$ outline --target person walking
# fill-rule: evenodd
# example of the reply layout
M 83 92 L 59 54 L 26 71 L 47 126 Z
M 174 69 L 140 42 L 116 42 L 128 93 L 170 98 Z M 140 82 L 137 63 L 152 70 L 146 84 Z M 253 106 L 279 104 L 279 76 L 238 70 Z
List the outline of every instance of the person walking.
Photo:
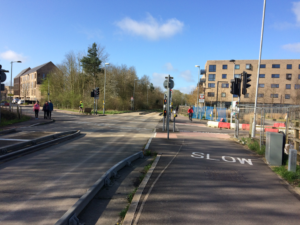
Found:
M 48 102 L 45 102 L 44 106 L 43 107 L 44 115 L 44 119 L 47 119 L 49 107 Z
M 79 113 L 82 112 L 83 114 L 83 103 L 84 102 L 80 101 L 79 109 Z
M 34 105 L 33 109 L 35 113 L 35 119 L 38 119 L 39 110 L 40 110 L 39 102 L 37 100 L 36 103 Z
M 51 119 L 51 117 L 53 109 L 53 104 L 50 99 L 48 105 L 49 105 L 49 109 L 48 110 L 49 114 L 48 118 Z
M 192 106 L 190 106 L 188 110 L 189 117 L 190 121 L 192 121 L 193 111 Z

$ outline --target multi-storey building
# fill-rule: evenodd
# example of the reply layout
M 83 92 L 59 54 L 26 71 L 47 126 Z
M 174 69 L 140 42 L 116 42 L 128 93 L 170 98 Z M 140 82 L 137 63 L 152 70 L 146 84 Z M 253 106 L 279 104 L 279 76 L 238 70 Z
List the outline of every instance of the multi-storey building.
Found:
M 17 98 L 33 101 L 39 100 L 41 99 L 41 95 L 40 86 L 44 80 L 50 72 L 54 72 L 57 68 L 51 61 L 49 62 L 41 65 L 31 69 L 30 67 L 23 70 L 14 78 L 14 97 L 19 97 Z
M 247 95 L 241 95 L 240 100 L 241 103 L 254 103 L 257 79 L 258 64 L 258 60 L 210 60 L 206 62 L 204 74 L 199 83 L 203 85 L 205 92 L 205 99 L 206 105 L 215 104 L 222 104 L 228 107 L 231 103 L 232 99 L 232 94 L 230 94 L 230 81 L 235 77 L 241 77 L 241 73 L 244 71 L 251 75 L 249 84 L 252 86 L 247 89 Z M 258 103 L 269 104 L 282 104 L 287 105 L 296 104 L 300 104 L 300 60 L 261 60 L 258 88 Z M 238 96 L 233 96 L 234 101 L 238 101 Z

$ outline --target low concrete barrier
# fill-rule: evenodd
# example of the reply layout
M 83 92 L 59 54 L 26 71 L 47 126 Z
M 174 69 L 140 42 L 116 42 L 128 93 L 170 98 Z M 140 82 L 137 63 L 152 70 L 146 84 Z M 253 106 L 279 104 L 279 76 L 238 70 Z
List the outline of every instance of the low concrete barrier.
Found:
M 278 129 L 269 128 L 265 128 L 265 132 L 273 132 L 278 133 Z
M 108 185 L 110 182 L 110 178 L 116 176 L 117 172 L 122 168 L 127 165 L 130 165 L 132 161 L 143 157 L 143 152 L 141 151 L 132 155 L 121 161 L 109 169 L 100 179 L 96 181 L 92 187 L 69 209 L 55 224 L 56 225 L 70 225 L 69 220 L 77 217 L 88 204 L 100 190 L 104 185 Z
M 209 127 L 219 128 L 218 127 L 219 122 L 209 121 L 207 123 L 208 128 Z

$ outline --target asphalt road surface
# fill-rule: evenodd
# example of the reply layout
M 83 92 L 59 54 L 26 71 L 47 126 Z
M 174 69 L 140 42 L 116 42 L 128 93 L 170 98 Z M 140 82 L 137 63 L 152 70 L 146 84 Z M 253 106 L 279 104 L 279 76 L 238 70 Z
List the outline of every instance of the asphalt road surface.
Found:
M 153 136 L 154 130 L 159 120 L 158 113 L 154 113 L 141 116 L 137 113 L 103 116 L 89 116 L 73 115 L 62 113 L 54 112 L 52 117 L 56 122 L 51 124 L 40 126 L 21 129 L 27 131 L 36 131 L 59 132 L 70 130 L 81 130 L 82 135 L 76 138 L 18 158 L 7 162 L 0 162 L 0 177 L 1 181 L 0 190 L 0 224 L 10 225 L 13 224 L 54 224 L 86 191 L 97 180 L 110 168 L 115 164 L 127 157 L 143 149 L 149 138 Z M 23 112 L 33 115 L 32 107 L 24 107 Z M 44 121 L 42 114 L 37 121 Z

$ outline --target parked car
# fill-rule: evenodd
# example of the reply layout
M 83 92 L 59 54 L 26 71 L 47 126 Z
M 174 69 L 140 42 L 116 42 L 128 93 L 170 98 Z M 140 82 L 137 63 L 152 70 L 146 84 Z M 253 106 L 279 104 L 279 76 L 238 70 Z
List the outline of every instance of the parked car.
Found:
M 0 104 L 2 106 L 9 106 L 9 102 L 5 101 L 2 101 Z
M 25 103 L 25 100 L 19 100 L 17 104 L 20 104 L 18 105 L 23 104 Z
M 12 100 L 13 105 L 14 104 L 17 104 L 20 99 L 16 98 Z

